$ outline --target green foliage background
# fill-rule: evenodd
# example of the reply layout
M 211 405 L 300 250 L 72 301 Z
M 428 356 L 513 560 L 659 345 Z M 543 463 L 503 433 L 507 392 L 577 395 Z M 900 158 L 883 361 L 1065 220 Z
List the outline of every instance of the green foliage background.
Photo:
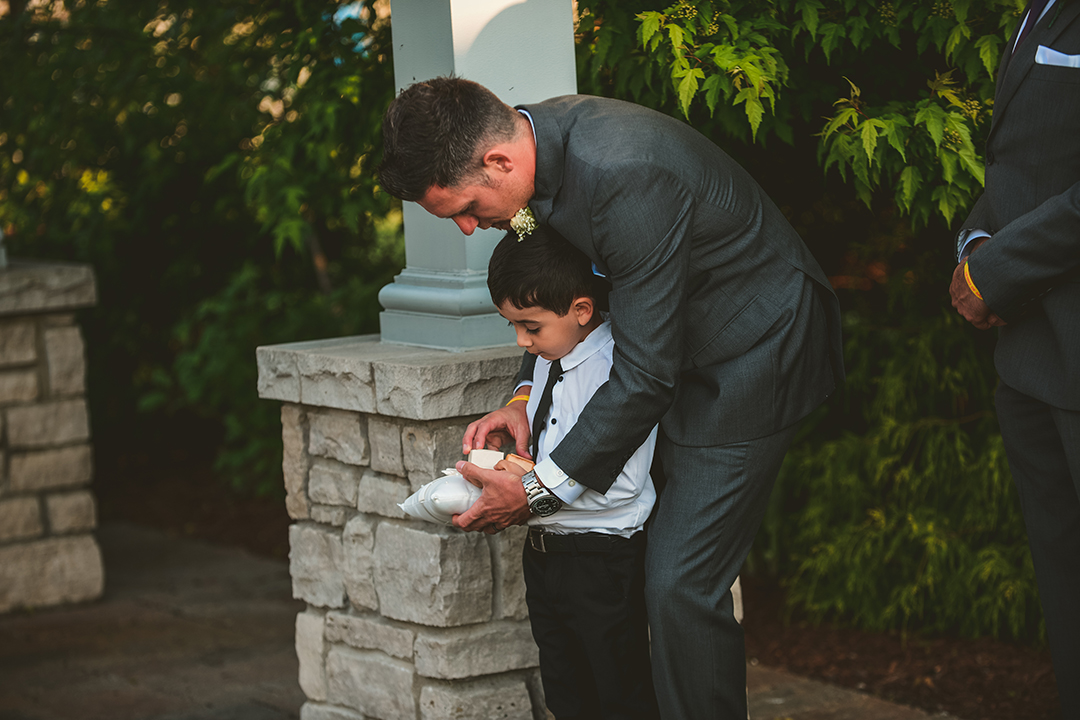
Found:
M 204 424 L 212 441 L 223 443 L 216 467 L 234 484 L 249 491 L 280 492 L 280 431 L 276 408 L 257 399 L 254 347 L 263 344 L 378 331 L 376 293 L 404 264 L 399 212 L 389 198 L 375 192 L 371 169 L 377 161 L 381 116 L 393 92 L 387 22 L 377 22 L 370 3 L 356 6 L 354 16 L 334 19 L 337 3 L 112 1 L 55 3 L 24 11 L 18 2 L 0 22 L 0 221 L 10 256 L 90 262 L 98 275 L 99 305 L 84 316 L 95 440 L 99 446 L 163 448 L 188 441 L 183 428 Z
M 1013 0 L 788 0 L 666 3 L 643 0 L 581 0 L 576 29 L 580 91 L 629 99 L 683 117 L 748 167 L 801 232 L 838 289 L 845 312 L 847 383 L 804 427 L 783 471 L 748 569 L 783 578 L 794 606 L 813 616 L 874 628 L 1040 638 L 1042 631 L 1033 571 L 993 412 L 992 338 L 966 327 L 948 308 L 952 231 L 982 189 L 981 147 L 992 108 L 993 76 L 1002 47 L 1024 4 Z M 374 0 L 348 6 L 334 2 L 76 0 L 61 13 L 14 2 L 0 29 L 0 219 L 11 255 L 91 262 L 98 275 L 100 304 L 85 316 L 96 441 L 139 432 L 174 444 L 173 427 L 202 421 L 222 444 L 217 465 L 223 477 L 248 490 L 280 492 L 280 440 L 276 407 L 255 398 L 255 345 L 377 331 L 377 292 L 403 264 L 399 210 L 375 185 L 381 114 L 392 95 L 389 28 Z

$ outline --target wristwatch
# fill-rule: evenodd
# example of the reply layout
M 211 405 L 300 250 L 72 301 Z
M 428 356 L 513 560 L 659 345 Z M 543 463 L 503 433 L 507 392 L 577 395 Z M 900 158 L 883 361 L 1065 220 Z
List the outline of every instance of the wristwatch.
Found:
M 540 517 L 547 517 L 558 511 L 562 506 L 562 501 L 543 485 L 533 470 L 530 470 L 521 477 L 522 484 L 525 491 L 530 510 L 534 514 Z

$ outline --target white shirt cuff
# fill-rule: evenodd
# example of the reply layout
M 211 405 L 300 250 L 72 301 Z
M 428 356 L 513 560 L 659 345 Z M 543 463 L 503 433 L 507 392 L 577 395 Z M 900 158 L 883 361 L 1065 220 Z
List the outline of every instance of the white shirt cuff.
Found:
M 534 471 L 544 486 L 566 504 L 571 504 L 585 491 L 586 486 L 572 479 L 553 462 L 549 457 L 534 466 Z
M 522 393 L 521 392 L 522 388 L 529 388 L 531 395 L 532 380 L 528 381 L 524 381 L 520 383 L 515 387 L 513 395 L 516 396 Z
M 970 254 L 969 246 L 974 242 L 983 238 L 987 238 L 991 236 L 990 233 L 980 229 L 972 229 L 967 235 L 959 249 L 958 256 L 958 261 L 962 261 L 966 256 Z

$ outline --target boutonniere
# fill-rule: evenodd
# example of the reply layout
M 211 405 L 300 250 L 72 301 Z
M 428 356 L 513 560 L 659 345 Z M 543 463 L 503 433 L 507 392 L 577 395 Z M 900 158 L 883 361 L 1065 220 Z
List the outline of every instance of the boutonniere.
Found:
M 518 211 L 510 221 L 511 228 L 518 236 L 518 243 L 537 228 L 538 224 L 532 210 L 527 206 Z

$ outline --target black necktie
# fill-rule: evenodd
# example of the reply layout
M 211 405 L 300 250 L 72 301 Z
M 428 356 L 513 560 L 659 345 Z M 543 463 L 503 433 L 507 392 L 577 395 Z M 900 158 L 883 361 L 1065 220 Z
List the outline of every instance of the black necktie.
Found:
M 1029 7 L 1029 11 L 1027 17 L 1027 21 L 1012 51 L 1015 52 L 1030 33 L 1039 20 L 1049 1 L 1050 0 L 1033 0 Z
M 554 360 L 550 366 L 547 381 L 542 394 L 533 420 L 532 427 L 531 449 L 534 462 L 537 461 L 540 434 L 546 422 L 552 403 L 553 388 L 562 375 L 561 360 Z

